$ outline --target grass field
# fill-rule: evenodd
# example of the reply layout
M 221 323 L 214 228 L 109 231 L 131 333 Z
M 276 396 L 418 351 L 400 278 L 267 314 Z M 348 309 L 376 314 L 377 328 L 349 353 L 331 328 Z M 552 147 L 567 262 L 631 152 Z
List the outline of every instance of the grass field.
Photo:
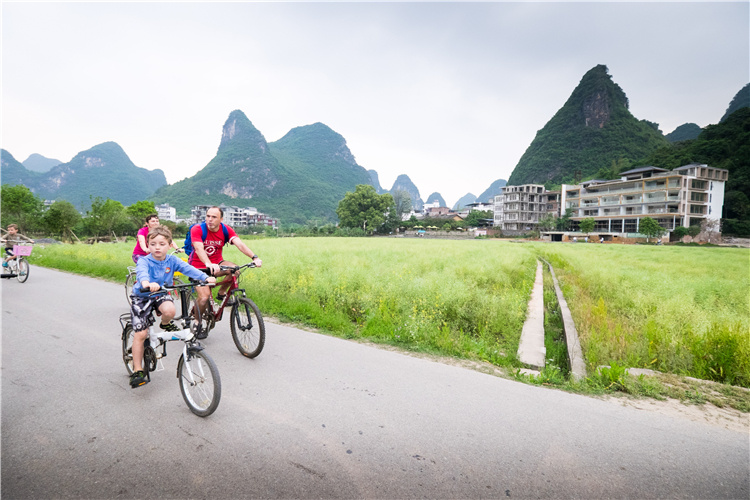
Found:
M 558 274 L 578 329 L 584 354 L 590 367 L 615 363 L 625 366 L 644 367 L 750 387 L 750 253 L 747 249 L 637 245 L 543 245 L 536 245 L 538 252 L 551 262 Z
M 410 349 L 487 361 L 500 366 L 519 366 L 516 353 L 533 280 L 537 256 L 542 256 L 553 264 L 577 325 L 589 369 L 602 365 L 647 367 L 663 371 L 750 386 L 750 253 L 747 249 L 624 245 L 519 243 L 494 240 L 453 240 L 390 238 L 273 238 L 250 240 L 248 245 L 263 258 L 263 268 L 244 273 L 242 285 L 265 314 L 313 326 L 343 337 L 367 339 Z M 86 245 L 53 245 L 33 250 L 32 263 L 123 282 L 134 243 Z M 240 264 L 248 260 L 232 247 L 227 247 L 224 256 Z

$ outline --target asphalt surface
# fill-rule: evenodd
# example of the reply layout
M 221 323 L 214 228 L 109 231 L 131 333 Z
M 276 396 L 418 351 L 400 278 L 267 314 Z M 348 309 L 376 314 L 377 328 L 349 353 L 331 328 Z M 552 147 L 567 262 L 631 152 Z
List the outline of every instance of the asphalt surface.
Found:
M 2 279 L 2 498 L 15 498 L 712 498 L 749 498 L 750 445 L 747 434 L 494 377 L 485 374 L 267 322 L 267 343 L 262 355 L 250 361 L 235 350 L 226 320 L 218 325 L 204 345 L 219 366 L 224 391 L 217 411 L 207 419 L 195 416 L 184 405 L 175 376 L 178 351 L 173 347 L 162 371 L 154 374 L 151 384 L 132 390 L 121 357 L 119 314 L 128 311 L 122 286 L 33 266 L 26 284 Z

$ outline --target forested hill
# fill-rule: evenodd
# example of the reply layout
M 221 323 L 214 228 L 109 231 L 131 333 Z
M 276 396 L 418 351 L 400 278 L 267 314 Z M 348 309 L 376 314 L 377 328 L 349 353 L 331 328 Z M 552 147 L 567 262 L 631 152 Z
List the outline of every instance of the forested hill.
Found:
M 532 183 L 551 185 L 573 182 L 577 171 L 585 178 L 594 174 L 601 168 L 609 166 L 613 161 L 624 160 L 634 161 L 647 155 L 667 142 L 656 124 L 635 118 L 628 109 L 629 104 L 625 93 L 612 79 L 606 66 L 598 65 L 586 73 L 565 104 L 538 133 L 517 164 L 508 181 L 509 185 Z
M 311 125 L 296 127 L 279 140 L 270 144 L 270 151 L 284 167 L 285 177 L 280 181 L 275 194 L 294 200 L 293 204 L 284 201 L 285 205 L 297 205 L 290 207 L 289 215 L 284 215 L 281 205 L 274 210 L 286 221 L 294 222 L 317 221 L 321 222 L 336 221 L 335 209 L 348 191 L 354 191 L 357 184 L 371 184 L 371 175 L 363 167 L 357 164 L 343 137 L 322 123 L 316 123 Z
M 335 209 L 347 191 L 353 191 L 357 184 L 371 184 L 370 174 L 356 162 L 343 137 L 322 123 L 295 128 L 277 141 L 269 144 L 241 110 L 234 110 L 223 126 L 221 142 L 216 156 L 194 176 L 158 190 L 151 198 L 158 202 L 168 202 L 181 213 L 187 213 L 194 204 L 224 204 L 244 207 L 252 206 L 286 223 L 305 223 L 312 220 L 323 222 L 336 221 Z
M 699 163 L 729 170 L 728 179 L 725 188 L 724 211 L 722 215 L 725 219 L 722 230 L 728 234 L 750 235 L 750 106 L 737 109 L 720 124 L 707 126 L 696 139 L 668 145 L 655 151 L 639 163 L 669 169 L 693 163 Z
M 148 170 L 135 166 L 127 155 L 116 142 L 105 142 L 77 154 L 71 161 L 57 165 L 45 173 L 31 172 L 13 158 L 9 153 L 3 150 L 2 171 L 2 184 L 24 184 L 37 196 L 43 199 L 58 200 L 67 200 L 80 210 L 88 209 L 92 197 L 110 198 L 128 205 L 147 198 L 159 187 L 166 184 L 166 179 L 162 170 Z
M 750 83 L 748 83 L 738 92 L 730 103 L 725 113 L 721 118 L 720 123 L 724 122 L 728 117 L 736 111 L 742 108 L 750 107 Z
M 484 203 L 492 202 L 494 201 L 494 197 L 502 193 L 502 187 L 507 186 L 507 181 L 503 179 L 498 179 L 491 184 L 489 188 L 482 193 L 477 197 L 477 201 Z

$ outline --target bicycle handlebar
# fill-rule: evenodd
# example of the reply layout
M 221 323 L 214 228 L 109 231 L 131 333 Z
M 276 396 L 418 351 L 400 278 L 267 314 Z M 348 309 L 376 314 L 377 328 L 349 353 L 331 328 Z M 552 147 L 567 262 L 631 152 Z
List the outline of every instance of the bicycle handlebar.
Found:
M 185 288 L 197 286 L 211 286 L 212 284 L 205 281 L 193 281 L 189 283 L 167 285 L 163 285 L 156 291 L 147 293 L 149 297 L 152 297 L 161 294 L 165 293 L 171 290 L 178 290 L 182 288 Z
M 229 270 L 233 272 L 236 272 L 242 269 L 247 268 L 253 268 L 257 267 L 255 263 L 254 262 L 250 262 L 241 266 L 219 266 L 221 270 Z

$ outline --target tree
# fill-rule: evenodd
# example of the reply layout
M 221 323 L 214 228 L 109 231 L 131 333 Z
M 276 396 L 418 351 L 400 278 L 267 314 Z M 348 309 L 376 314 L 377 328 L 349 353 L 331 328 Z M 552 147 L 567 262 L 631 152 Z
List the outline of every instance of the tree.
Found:
M 0 203 L 1 223 L 4 228 L 9 224 L 14 223 L 19 226 L 19 232 L 23 233 L 33 228 L 39 222 L 42 210 L 43 202 L 32 193 L 30 189 L 22 185 L 2 185 L 0 192 Z
M 63 239 L 72 239 L 72 230 L 81 219 L 81 215 L 70 202 L 63 200 L 58 200 L 53 203 L 45 213 L 43 217 L 43 222 L 45 227 L 50 234 L 58 235 Z
M 579 225 L 581 232 L 588 234 L 592 232 L 595 226 L 595 220 L 592 218 L 586 218 L 581 221 Z
M 570 220 L 573 213 L 573 209 L 567 208 L 563 216 L 556 220 L 556 229 L 559 231 L 568 231 L 570 227 Z
M 639 226 L 639 232 L 647 237 L 647 243 L 651 237 L 658 237 L 666 231 L 661 227 L 657 221 L 650 217 L 646 217 L 641 220 Z
M 718 244 L 720 241 L 720 224 L 719 219 L 707 218 L 702 221 L 701 226 L 701 230 L 706 236 L 707 241 L 710 243 L 714 243 Z
M 403 190 L 397 190 L 392 195 L 394 202 L 395 206 L 395 210 L 398 215 L 400 221 L 402 215 L 410 212 L 412 207 L 411 196 L 407 191 Z
M 342 227 L 357 228 L 361 228 L 365 233 L 371 232 L 384 224 L 388 210 L 394 206 L 393 197 L 389 194 L 378 195 L 374 187 L 370 185 L 360 184 L 355 187 L 355 192 L 347 192 L 344 198 L 339 203 L 336 212 Z
M 386 213 L 386 219 L 384 223 L 380 228 L 383 233 L 387 233 L 398 230 L 402 223 L 402 213 L 398 207 L 395 199 L 388 193 L 379 196 L 388 196 L 390 200 L 386 199 L 388 206 Z
M 493 219 L 493 212 L 490 210 L 483 211 L 477 210 L 472 210 L 467 216 L 464 222 L 467 227 L 475 227 L 479 226 L 482 219 Z
M 547 214 L 541 218 L 538 223 L 538 229 L 541 231 L 550 231 L 556 228 L 557 224 L 557 218 L 552 214 Z
M 128 229 L 132 229 L 132 224 L 130 221 L 124 206 L 118 201 L 112 200 L 108 198 L 104 200 L 100 197 L 92 198 L 91 208 L 87 213 L 87 217 L 85 221 L 89 233 L 96 238 L 103 235 L 108 235 L 116 231 L 122 231 Z
M 674 229 L 673 233 L 677 238 L 681 240 L 683 237 L 689 234 L 689 231 L 687 227 L 682 226 L 678 226 L 678 227 Z
M 141 200 L 127 207 L 126 211 L 131 220 L 138 229 L 144 225 L 146 216 L 156 213 L 155 205 L 153 201 L 149 201 Z

